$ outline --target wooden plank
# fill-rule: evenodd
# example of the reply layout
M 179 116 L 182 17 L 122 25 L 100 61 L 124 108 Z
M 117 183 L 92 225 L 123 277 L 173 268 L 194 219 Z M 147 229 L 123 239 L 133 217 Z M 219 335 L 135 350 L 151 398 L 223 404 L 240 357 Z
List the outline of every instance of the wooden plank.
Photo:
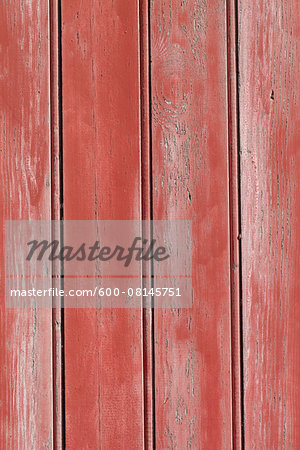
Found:
M 299 4 L 296 0 L 267 2 L 260 0 L 239 0 L 240 78 L 240 114 L 242 165 L 242 233 L 243 289 L 244 368 L 245 412 L 245 434 L 246 448 L 289 449 L 299 448 L 300 436 L 300 397 L 299 393 L 300 371 L 300 329 L 299 244 L 300 240 L 299 181 L 299 94 Z
M 237 8 L 235 0 L 229 0 L 227 3 L 227 44 L 228 84 L 228 128 L 229 172 L 229 197 L 230 219 L 230 231 L 231 237 L 230 242 L 231 250 L 230 254 L 231 288 L 231 329 L 232 377 L 232 423 L 233 449 L 241 449 L 243 446 L 243 416 L 242 359 L 242 349 L 241 304 L 242 300 L 241 289 L 241 221 L 240 212 L 241 208 L 240 189 L 240 168 L 239 145 L 239 110 L 237 58 Z
M 1 62 L 0 77 L 0 175 L 1 179 L 0 194 L 0 215 L 1 219 L 0 262 L 1 294 L 0 323 L 0 448 L 52 448 L 52 331 L 52 310 L 30 309 L 5 309 L 4 280 L 4 219 L 51 219 L 51 190 L 49 124 L 49 24 L 48 3 L 35 0 L 29 2 L 1 0 L 0 8 L 0 58 Z
M 152 172 L 151 147 L 151 117 L 150 94 L 150 73 L 149 68 L 150 64 L 149 39 L 149 0 L 139 0 L 140 44 L 140 75 L 141 103 L 141 171 L 142 175 L 141 184 L 142 206 L 143 231 L 144 235 L 151 236 L 151 226 L 150 221 L 152 217 L 152 205 L 151 194 Z M 155 421 L 154 415 L 153 388 L 153 367 L 153 313 L 152 308 L 143 306 L 143 369 L 144 391 L 144 423 L 145 445 L 145 449 L 152 449 L 154 445 Z M 151 274 L 152 272 L 152 261 L 145 262 L 144 260 L 142 269 L 143 277 L 143 288 L 150 290 L 152 286 Z
M 141 219 L 140 123 L 139 14 L 137 1 L 124 2 L 124 0 L 83 2 L 79 0 L 72 0 L 62 4 L 63 109 L 64 175 L 64 219 L 91 219 Z M 102 448 L 106 449 L 123 448 L 143 448 L 144 435 L 143 392 L 142 311 L 134 309 L 126 310 L 71 310 L 65 310 L 65 366 L 66 448 Z
M 153 219 L 190 219 L 193 223 L 193 272 L 194 284 L 193 305 L 192 309 L 155 311 L 155 386 L 156 448 L 199 448 L 230 449 L 232 444 L 231 395 L 231 360 L 229 211 L 227 96 L 227 72 L 226 17 L 225 2 L 217 0 L 211 2 L 170 0 L 151 0 L 151 62 L 153 153 Z
M 53 0 L 49 1 L 50 22 L 50 96 L 51 126 L 51 189 L 52 193 L 51 216 L 52 220 L 55 221 L 62 219 L 61 196 L 61 156 L 62 152 L 61 143 L 61 96 L 60 87 L 61 83 L 60 60 L 61 45 L 60 34 L 61 27 L 60 18 L 60 5 L 59 0 Z M 64 418 L 63 397 L 64 393 L 63 376 L 63 321 L 62 298 L 53 296 L 53 312 L 52 316 L 53 336 L 53 447 L 61 450 L 64 446 Z M 59 289 L 63 288 L 61 278 L 54 276 L 52 282 L 53 288 Z M 60 240 L 61 237 L 57 226 L 52 225 L 52 240 Z M 59 273 L 60 261 L 53 261 L 52 268 L 54 274 Z

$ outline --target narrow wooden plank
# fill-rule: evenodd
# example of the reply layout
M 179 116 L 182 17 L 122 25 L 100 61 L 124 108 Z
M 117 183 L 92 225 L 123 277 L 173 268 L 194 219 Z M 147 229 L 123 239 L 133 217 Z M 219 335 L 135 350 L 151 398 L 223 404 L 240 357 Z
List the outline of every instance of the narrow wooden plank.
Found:
M 192 309 L 155 311 L 155 375 L 156 445 L 158 449 L 177 448 L 229 449 L 232 445 L 231 380 L 230 260 L 229 223 L 227 92 L 227 68 L 226 15 L 225 2 L 217 0 L 209 1 L 151 0 L 151 62 L 153 153 L 153 219 L 190 219 L 193 223 L 193 305 Z
M 59 0 L 52 0 L 49 2 L 50 22 L 50 91 L 51 133 L 51 219 L 55 221 L 62 219 L 61 196 L 61 132 L 61 92 L 60 88 L 61 66 L 60 56 L 61 46 L 60 33 L 61 29 L 60 16 L 60 4 Z M 53 328 L 53 445 L 55 449 L 62 449 L 64 445 L 64 418 L 63 397 L 64 393 L 63 378 L 63 322 L 62 299 L 59 297 L 53 297 L 53 304 L 52 324 Z M 55 276 L 52 281 L 53 288 L 62 289 L 62 278 Z M 61 237 L 57 226 L 52 225 L 52 240 L 60 240 Z M 53 261 L 52 269 L 54 274 L 59 273 L 60 261 Z
M 141 169 L 142 175 L 141 184 L 142 206 L 143 232 L 144 236 L 151 236 L 151 226 L 150 221 L 152 217 L 152 203 L 151 194 L 152 172 L 151 147 L 151 127 L 150 82 L 149 21 L 149 0 L 139 0 L 140 45 L 140 79 L 141 101 Z M 154 435 L 155 431 L 153 392 L 153 318 L 152 308 L 146 307 L 144 303 L 143 314 L 143 368 L 144 390 L 144 422 L 145 444 L 145 449 L 152 449 L 155 441 Z M 142 269 L 143 277 L 143 289 L 151 290 L 152 285 L 151 274 L 152 270 L 151 265 L 151 261 L 144 261 Z
M 300 241 L 299 180 L 299 95 L 299 28 L 300 4 L 296 0 L 267 2 L 260 0 L 239 0 L 240 78 L 240 107 L 242 170 L 242 230 L 244 354 L 245 426 L 246 448 L 289 449 L 299 448 L 300 436 L 300 397 L 299 393 L 300 373 L 300 328 L 299 245 Z
M 239 110 L 237 58 L 237 9 L 235 0 L 227 0 L 227 60 L 228 82 L 228 115 L 229 169 L 229 197 L 231 246 L 230 259 L 231 287 L 231 318 L 232 388 L 232 421 L 233 449 L 241 449 L 243 445 L 243 422 L 242 353 L 242 348 L 241 305 L 242 301 L 241 294 L 241 227 L 240 212 L 241 208 L 240 189 L 240 168 L 239 145 Z
M 1 100 L 0 109 L 0 215 L 1 219 L 0 260 L 1 294 L 0 325 L 0 447 L 17 449 L 26 448 L 52 448 L 52 311 L 36 309 L 6 309 L 4 293 L 4 219 L 51 219 L 51 190 L 49 124 L 49 20 L 48 3 L 35 0 L 29 2 L 2 0 L 0 6 L 0 96 Z
M 62 4 L 63 109 L 64 171 L 64 218 L 77 220 L 92 219 L 141 219 L 140 123 L 139 14 L 137 1 L 124 2 L 124 0 L 90 1 L 71 0 Z M 65 310 L 66 448 L 94 448 L 113 449 L 143 448 L 144 443 L 143 393 L 142 310 L 73 310 Z

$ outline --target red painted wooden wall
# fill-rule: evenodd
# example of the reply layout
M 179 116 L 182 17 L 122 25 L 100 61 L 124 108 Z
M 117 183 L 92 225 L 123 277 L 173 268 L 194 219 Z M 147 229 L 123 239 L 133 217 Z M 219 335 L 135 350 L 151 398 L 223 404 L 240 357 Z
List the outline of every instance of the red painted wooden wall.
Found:
M 299 3 L 295 0 L 85 0 L 0 0 L 0 215 L 1 219 L 0 264 L 1 299 L 0 324 L 0 449 L 209 449 L 300 449 L 300 376 L 299 197 Z M 185 309 L 61 309 L 54 298 L 55 309 L 9 309 L 5 307 L 4 221 L 9 219 L 120 220 L 129 219 L 187 219 L 193 222 L 193 307 Z

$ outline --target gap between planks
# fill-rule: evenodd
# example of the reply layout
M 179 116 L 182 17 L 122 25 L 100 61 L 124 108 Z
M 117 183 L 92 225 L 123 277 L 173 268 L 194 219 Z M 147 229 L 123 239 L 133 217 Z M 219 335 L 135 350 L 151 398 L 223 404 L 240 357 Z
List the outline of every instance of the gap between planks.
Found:
M 232 442 L 233 448 L 239 450 L 244 448 L 244 404 L 243 381 L 243 335 L 242 312 L 242 269 L 241 230 L 241 186 L 240 165 L 239 94 L 239 81 L 238 66 L 239 62 L 238 49 L 238 5 L 237 0 L 227 0 L 226 7 L 227 11 L 226 15 L 227 27 L 227 72 L 228 94 L 228 147 L 229 169 L 229 198 L 230 242 L 230 278 L 231 300 L 231 344 L 232 366 Z

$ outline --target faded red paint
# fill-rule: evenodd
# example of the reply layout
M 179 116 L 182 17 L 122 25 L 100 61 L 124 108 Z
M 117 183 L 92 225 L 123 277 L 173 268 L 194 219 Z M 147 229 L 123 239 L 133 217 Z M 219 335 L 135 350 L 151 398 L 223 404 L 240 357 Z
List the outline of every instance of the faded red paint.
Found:
M 65 448 L 145 449 L 230 449 L 251 448 L 297 449 L 300 441 L 299 260 L 299 94 L 299 7 L 296 0 L 269 3 L 258 0 L 221 1 L 177 0 L 111 0 L 30 2 L 3 0 L 0 7 L 0 177 L 0 215 L 1 219 L 0 266 L 1 294 L 0 323 L 0 448 L 61 448 Z M 178 310 L 64 310 L 6 310 L 4 294 L 4 243 L 3 225 L 5 219 L 59 219 L 63 207 L 64 219 L 190 219 L 193 223 L 193 308 Z M 143 274 L 151 274 L 151 266 L 143 264 Z
M 123 0 L 85 3 L 84 7 L 80 0 L 63 3 L 62 16 L 62 50 L 64 129 L 64 219 L 141 219 L 140 123 L 138 1 L 132 1 L 125 4 Z M 142 310 L 65 310 L 66 448 L 79 448 L 143 448 L 143 385 Z
M 299 1 L 272 2 L 268 5 L 260 0 L 239 0 L 241 19 L 239 30 L 240 44 L 240 91 L 242 206 L 243 313 L 244 345 L 245 436 L 246 448 L 278 448 L 295 449 L 299 447 L 300 437 L 300 355 L 299 344 L 300 340 L 299 233 L 299 178 L 299 120 Z
M 49 18 L 48 3 L 36 1 L 26 2 L 17 0 L 13 2 L 2 0 L 0 8 L 0 176 L 0 213 L 1 221 L 0 260 L 1 297 L 0 320 L 0 448 L 52 448 L 52 424 L 53 420 L 52 399 L 52 312 L 48 310 L 29 310 L 5 309 L 4 280 L 4 221 L 11 219 L 51 219 L 50 125 L 49 108 L 49 57 L 48 22 Z
M 230 275 L 229 271 L 230 249 L 228 189 L 227 110 L 226 13 L 224 1 L 213 1 L 205 3 L 173 1 L 164 3 L 153 2 L 151 8 L 152 109 L 153 145 L 153 214 L 155 219 L 190 219 L 193 223 L 193 305 L 191 309 L 175 311 L 155 311 L 155 342 L 156 442 L 157 448 L 189 448 L 220 449 L 231 448 L 231 376 Z

